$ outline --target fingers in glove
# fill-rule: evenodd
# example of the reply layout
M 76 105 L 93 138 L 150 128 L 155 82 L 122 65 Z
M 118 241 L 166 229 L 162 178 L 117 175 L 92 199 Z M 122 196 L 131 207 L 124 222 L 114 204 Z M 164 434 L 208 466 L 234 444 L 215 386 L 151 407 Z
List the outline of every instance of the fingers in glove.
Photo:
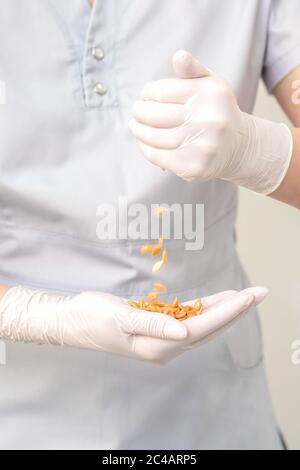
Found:
M 159 128 L 163 128 L 167 129 L 174 128 L 181 125 L 185 121 L 184 110 L 184 106 L 180 104 L 166 103 L 161 103 L 154 101 L 146 101 L 140 100 L 135 103 L 133 110 L 133 115 L 136 121 L 151 127 Z
M 257 305 L 261 303 L 267 296 L 269 292 L 267 288 L 259 286 L 255 287 L 251 287 L 246 289 L 240 292 L 249 295 L 253 295 L 254 297 L 254 301 L 255 305 Z
M 139 355 L 141 359 L 153 362 L 159 364 L 164 364 L 186 351 L 201 345 L 211 340 L 236 322 L 253 306 L 261 302 L 266 296 L 268 292 L 265 288 L 256 287 L 247 289 L 241 292 L 231 291 L 227 291 L 210 296 L 202 299 L 206 309 L 205 314 L 199 317 L 190 318 L 182 323 L 187 327 L 188 333 L 187 338 L 181 342 L 168 341 L 164 341 L 160 339 L 141 336 L 136 336 L 135 347 L 135 353 Z
M 159 313 L 145 311 L 136 309 L 132 309 L 129 313 L 127 324 L 128 333 L 156 338 L 183 341 L 187 336 L 187 331 L 184 325 L 173 318 Z
M 155 165 L 165 169 L 170 169 L 170 165 L 171 166 L 173 167 L 172 163 L 172 157 L 174 160 L 174 151 L 170 150 L 162 149 L 158 149 L 154 147 L 145 144 L 141 142 L 139 142 L 139 146 L 141 150 L 146 158 L 148 160 Z M 173 169 L 172 167 L 172 171 L 174 171 Z
M 184 345 L 186 344 L 186 340 L 180 341 L 168 340 L 164 340 L 156 338 L 151 338 L 144 336 L 135 336 L 134 353 L 144 360 L 152 362 L 158 364 L 162 365 L 180 355 L 184 350 Z
M 173 56 L 173 66 L 175 73 L 178 78 L 186 79 L 201 78 L 207 77 L 211 75 L 211 72 L 206 68 L 196 59 L 193 56 L 190 52 L 183 50 L 178 50 Z
M 203 339 L 203 338 L 199 341 L 192 342 L 186 347 L 183 349 L 192 349 L 205 343 L 211 340 L 241 319 L 243 315 L 247 313 L 250 307 L 236 317 L 233 318 L 230 322 L 226 324 L 218 330 L 213 332 L 209 334 Z M 268 293 L 267 289 L 263 287 L 252 287 L 240 292 L 247 295 L 253 295 L 254 298 L 253 303 L 251 306 L 252 307 L 256 306 L 264 300 Z M 230 294 L 229 297 L 230 299 Z
M 163 79 L 156 81 L 148 83 L 143 89 L 141 93 L 141 99 L 148 101 L 148 100 L 155 101 L 162 103 L 184 104 L 193 96 L 199 91 L 199 83 L 197 79 L 185 80 L 177 78 L 172 78 L 168 79 Z
M 214 294 L 210 296 L 200 298 L 204 309 L 206 309 L 218 303 L 233 297 L 239 292 L 235 290 L 229 290 Z M 257 286 L 259 287 L 251 287 L 243 290 L 241 293 L 249 294 L 254 296 L 254 302 L 256 306 L 265 299 L 268 294 L 268 288 Z M 188 301 L 183 303 L 183 305 L 188 305 L 193 306 L 196 300 L 191 300 L 193 301 Z
M 192 318 L 183 322 L 187 327 L 188 335 L 182 342 L 166 341 L 156 338 L 148 338 L 144 336 L 137 336 L 135 339 L 135 354 L 137 354 L 145 360 L 160 364 L 164 364 L 174 358 L 186 351 L 193 348 L 217 335 L 219 331 L 213 331 L 210 333 L 205 332 L 205 322 L 203 322 L 203 317 L 198 317 Z M 228 291 L 220 293 L 202 299 L 209 315 L 209 307 L 216 304 L 216 302 L 223 302 L 237 295 L 236 291 Z M 201 326 L 196 325 L 196 329 L 194 323 L 202 320 Z M 194 302 L 184 302 L 185 305 L 193 304 Z M 222 329 L 226 329 L 224 325 Z M 234 319 L 236 322 L 236 317 Z
M 185 138 L 186 133 L 184 127 L 180 127 L 173 129 L 161 129 L 148 126 L 136 121 L 137 120 L 133 119 L 129 123 L 129 127 L 136 138 L 141 142 L 145 144 L 159 149 L 174 150 L 181 145 Z
M 241 314 L 252 306 L 255 299 L 253 295 L 241 292 L 234 295 L 234 296 L 219 302 L 206 309 L 203 315 L 187 319 L 183 322 L 187 327 L 189 334 L 189 344 L 203 339 L 207 336 L 212 334 L 220 330 L 229 324 Z
M 147 160 L 153 164 L 157 166 L 166 170 L 169 170 L 181 178 L 186 181 L 193 181 L 196 179 L 197 175 L 195 171 L 195 166 L 190 164 L 188 166 L 185 159 L 184 150 L 184 146 L 174 150 L 168 149 L 159 149 L 145 144 L 139 141 L 138 143 L 141 150 Z
M 184 151 L 184 147 L 175 150 L 159 149 L 145 144 L 139 141 L 138 143 L 141 150 L 147 160 L 153 164 L 157 166 L 166 170 L 169 170 L 181 178 L 186 181 L 194 181 L 196 178 L 193 165 L 187 165 L 185 159 Z

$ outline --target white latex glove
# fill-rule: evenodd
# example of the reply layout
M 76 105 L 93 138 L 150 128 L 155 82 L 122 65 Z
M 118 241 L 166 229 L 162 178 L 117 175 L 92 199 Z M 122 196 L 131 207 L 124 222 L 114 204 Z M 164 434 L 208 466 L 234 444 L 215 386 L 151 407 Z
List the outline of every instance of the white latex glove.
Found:
M 160 313 L 152 313 L 134 309 L 128 305 L 126 300 L 107 294 L 88 292 L 72 296 L 55 295 L 22 287 L 13 287 L 7 291 L 0 302 L 0 340 L 15 341 L 75 347 L 109 352 L 120 355 L 153 362 L 163 363 L 208 339 L 236 321 L 253 305 L 261 302 L 267 294 L 266 288 L 252 288 L 239 293 L 232 291 L 222 293 L 203 299 L 205 310 L 204 315 L 181 322 Z
M 148 342 L 151 337 L 165 339 L 179 340 L 185 338 L 187 334 L 186 328 L 173 318 L 157 313 L 151 313 L 135 309 L 128 305 L 127 300 L 108 294 L 93 292 L 86 292 L 71 296 L 57 295 L 17 286 L 9 289 L 0 301 L 0 339 L 10 341 L 75 347 L 108 352 L 140 359 L 147 359 L 149 346 Z
M 134 117 L 128 124 L 134 135 L 139 140 L 141 149 L 147 159 L 154 164 L 171 171 L 187 181 L 198 180 L 204 181 L 216 178 L 228 180 L 262 194 L 269 194 L 276 190 L 283 180 L 290 164 L 293 147 L 293 138 L 290 130 L 286 125 L 264 120 L 242 112 L 239 107 L 233 91 L 225 81 L 206 69 L 187 51 L 178 51 L 173 58 L 173 65 L 177 78 L 164 79 L 145 85 L 141 95 L 141 100 L 135 104 L 133 113 Z

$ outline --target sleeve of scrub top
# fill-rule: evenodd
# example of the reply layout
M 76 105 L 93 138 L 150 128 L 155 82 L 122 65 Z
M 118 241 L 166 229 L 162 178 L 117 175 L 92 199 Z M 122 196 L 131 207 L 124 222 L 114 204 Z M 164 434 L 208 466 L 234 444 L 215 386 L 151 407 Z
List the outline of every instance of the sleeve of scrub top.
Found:
M 272 92 L 276 85 L 298 66 L 300 65 L 300 0 L 273 0 L 272 2 L 269 20 L 268 34 L 264 61 L 263 78 L 269 92 Z

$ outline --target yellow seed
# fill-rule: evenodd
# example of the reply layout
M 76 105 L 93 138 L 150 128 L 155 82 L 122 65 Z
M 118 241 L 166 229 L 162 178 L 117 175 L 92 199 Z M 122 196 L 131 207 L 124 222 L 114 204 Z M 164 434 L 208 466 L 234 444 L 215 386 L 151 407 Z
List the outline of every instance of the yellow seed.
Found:
M 128 300 L 129 305 L 133 306 L 133 307 L 145 310 L 149 312 L 155 312 L 171 316 L 179 321 L 183 321 L 186 319 L 191 318 L 195 316 L 201 315 L 203 308 L 202 303 L 199 311 L 199 302 L 197 305 L 198 309 L 189 305 L 182 306 L 179 301 L 177 297 L 172 304 L 166 304 L 158 300 L 159 292 L 151 292 L 148 296 L 148 302 L 143 299 L 136 301 Z M 202 301 L 199 299 L 200 303 Z
M 201 315 L 203 307 L 201 299 L 197 299 L 194 303 L 194 306 L 188 305 L 182 305 L 177 297 L 174 300 L 172 304 L 167 304 L 160 301 L 159 297 L 160 293 L 166 293 L 167 289 L 165 285 L 159 281 L 153 284 L 154 292 L 149 292 L 147 302 L 143 299 L 136 301 L 132 300 L 128 300 L 128 304 L 133 307 L 145 310 L 149 312 L 156 312 L 170 316 L 180 321 L 183 321 L 194 316 Z M 161 270 L 164 265 L 168 263 L 168 258 L 166 249 L 163 249 L 163 238 L 160 238 L 156 245 L 143 245 L 140 250 L 142 255 L 149 254 L 153 256 L 158 256 L 162 253 L 161 259 L 154 264 L 152 268 L 152 272 L 155 273 Z M 155 215 L 159 217 L 164 215 L 167 211 L 167 209 L 163 207 L 158 207 L 154 209 Z
M 175 314 L 178 313 L 178 309 L 175 307 L 171 307 L 173 306 L 168 305 L 168 307 L 167 307 L 169 312 L 171 312 Z
M 155 291 L 156 291 L 160 292 L 165 293 L 167 292 L 167 288 L 166 287 L 163 283 L 157 282 L 153 285 Z
M 159 255 L 161 251 L 161 248 L 158 244 L 157 246 L 153 246 L 151 252 L 152 256 L 157 256 Z
M 150 245 L 145 245 L 141 247 L 140 251 L 142 255 L 149 254 L 153 253 L 152 252 L 152 246 Z
M 152 272 L 155 273 L 160 271 L 164 265 L 165 264 L 162 258 L 161 260 L 155 263 L 152 269 Z
M 162 308 L 162 312 L 166 314 L 169 314 L 169 309 L 167 306 Z
M 164 207 L 156 207 L 154 210 L 155 215 L 159 217 L 164 216 L 167 211 L 168 210 Z
M 158 306 L 157 304 L 153 303 L 152 305 L 151 303 L 150 310 L 151 311 L 155 311 L 160 312 L 162 311 L 162 307 Z
M 184 311 L 182 311 L 176 314 L 175 315 L 176 319 L 181 319 L 186 318 L 186 312 Z
M 175 313 L 173 312 L 169 312 L 169 314 L 168 315 L 174 318 L 176 318 Z
M 149 292 L 148 299 L 149 303 L 153 302 L 157 300 L 159 296 L 159 292 L 151 292 L 150 294 Z
M 183 309 L 187 312 L 192 311 L 190 310 L 194 310 L 194 307 L 188 305 L 184 305 L 186 306 L 183 306 Z

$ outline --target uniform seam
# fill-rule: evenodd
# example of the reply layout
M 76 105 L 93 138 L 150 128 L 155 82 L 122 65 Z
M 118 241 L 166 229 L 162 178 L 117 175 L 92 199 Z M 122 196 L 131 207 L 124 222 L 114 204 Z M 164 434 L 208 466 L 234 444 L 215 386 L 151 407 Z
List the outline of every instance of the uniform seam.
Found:
M 85 243 L 101 247 L 109 247 L 113 248 L 127 246 L 141 246 L 152 239 L 131 240 L 123 243 L 118 242 L 112 243 L 107 243 L 100 241 L 99 242 L 90 240 L 61 232 L 43 231 L 33 227 L 27 227 L 25 228 L 13 223 L 1 220 L 0 225 L 0 236 L 1 234 L 1 226 L 8 227 L 17 230 L 21 232 L 34 232 L 40 234 L 41 238 L 54 238 L 71 239 L 77 242 L 81 243 Z M 227 211 L 218 218 L 212 223 L 204 229 L 204 233 L 208 232 L 225 219 L 236 212 L 236 206 L 234 206 L 229 210 Z M 165 240 L 165 244 L 172 243 L 183 243 L 190 240 L 184 238 L 181 240 L 176 239 Z
M 39 289 L 45 289 L 50 291 L 63 293 L 67 294 L 68 292 L 76 294 L 82 291 L 82 288 L 78 286 L 78 288 L 72 288 L 66 287 L 67 290 L 54 287 L 49 287 L 49 282 L 47 285 L 42 282 L 38 283 L 23 282 L 17 278 L 11 278 L 4 276 L 0 276 L 0 283 L 4 282 L 8 284 L 12 283 L 15 285 L 19 284 L 24 285 L 28 287 Z M 206 286 L 218 275 L 226 270 L 233 262 L 235 258 L 235 251 L 227 260 L 222 267 L 218 267 L 213 275 L 206 279 L 205 283 L 199 285 L 199 284 L 180 290 L 177 289 L 172 291 L 168 291 L 168 294 L 171 295 L 182 294 L 196 289 L 200 289 Z M 117 296 L 129 298 L 136 296 L 140 297 L 149 294 L 145 291 L 141 292 L 127 292 L 115 290 L 105 290 L 104 293 L 110 293 Z M 95 289 L 90 289 L 91 291 L 95 291 Z

